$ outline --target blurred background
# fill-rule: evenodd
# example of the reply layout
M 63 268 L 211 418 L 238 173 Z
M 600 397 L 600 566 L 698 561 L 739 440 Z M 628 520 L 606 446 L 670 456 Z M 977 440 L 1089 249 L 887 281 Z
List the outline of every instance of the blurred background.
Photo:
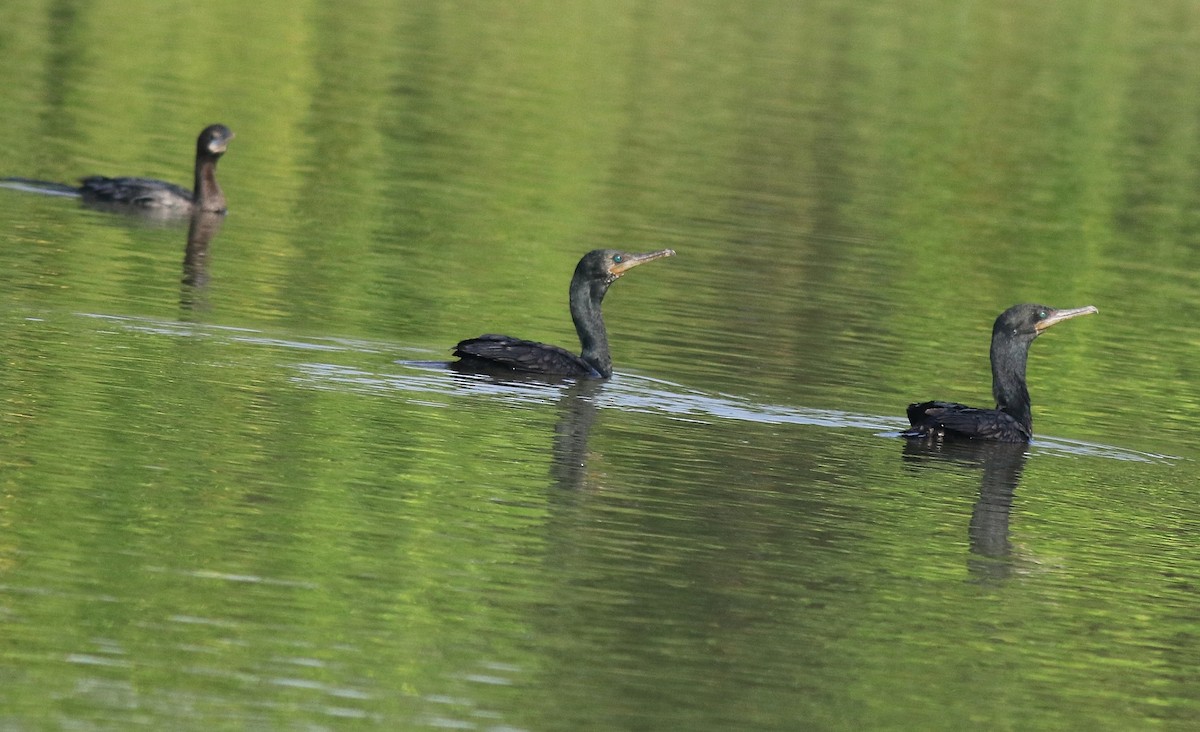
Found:
M 69 182 L 91 174 L 152 176 L 190 187 L 196 134 L 218 121 L 237 133 L 217 171 L 230 213 L 207 230 L 90 210 L 75 200 L 0 188 L 0 728 L 13 729 L 937 729 L 1188 728 L 1200 713 L 1194 536 L 1200 202 L 1200 6 L 1193 2 L 649 2 L 59 2 L 0 6 L 0 175 Z M 679 252 L 623 277 L 604 303 L 617 375 L 606 383 L 497 382 L 440 369 L 457 340 L 492 331 L 578 348 L 565 297 L 576 260 L 595 247 Z M 907 402 L 935 398 L 991 406 L 988 341 L 995 316 L 1024 301 L 1101 311 L 1054 329 L 1032 347 L 1029 369 L 1036 440 L 1026 451 L 909 445 L 897 438 Z

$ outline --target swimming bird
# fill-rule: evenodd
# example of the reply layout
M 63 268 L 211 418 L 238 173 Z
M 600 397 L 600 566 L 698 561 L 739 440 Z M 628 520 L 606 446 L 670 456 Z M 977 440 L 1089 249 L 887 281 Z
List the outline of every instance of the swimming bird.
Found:
M 9 186 L 43 193 L 81 197 L 84 203 L 94 208 L 166 216 L 184 216 L 194 212 L 225 213 L 228 204 L 215 176 L 217 163 L 235 134 L 223 124 L 214 124 L 205 128 L 197 138 L 194 170 L 193 191 L 161 180 L 137 177 L 115 177 L 93 176 L 81 179 L 79 186 L 20 178 L 4 178 L 3 182 Z
M 193 190 L 189 191 L 179 186 L 156 179 L 133 177 L 110 178 L 101 176 L 94 176 L 82 179 L 80 189 L 82 197 L 86 202 L 172 209 L 189 212 L 196 211 L 221 213 L 227 210 L 226 199 L 216 180 L 215 173 L 217 162 L 226 151 L 229 142 L 235 135 L 226 125 L 215 124 L 205 128 L 197 138 Z
M 993 377 L 993 393 L 997 408 L 975 408 L 952 402 L 930 401 L 908 405 L 907 414 L 911 427 L 900 434 L 908 438 L 949 437 L 996 440 L 1008 442 L 1028 442 L 1032 437 L 1031 403 L 1026 383 L 1026 367 L 1029 348 L 1034 339 L 1051 326 L 1069 319 L 1099 312 L 1095 306 L 1067 309 L 1058 309 L 1036 304 L 1019 304 L 1011 307 L 998 316 L 993 327 L 990 355 Z
M 579 356 L 559 347 L 502 335 L 488 334 L 459 342 L 453 354 L 461 360 L 452 365 L 458 370 L 483 371 L 507 370 L 518 372 L 558 376 L 593 378 L 609 378 L 612 374 L 612 361 L 600 305 L 610 285 L 632 268 L 663 257 L 673 256 L 675 252 L 669 248 L 639 255 L 610 249 L 597 249 L 586 254 L 578 261 L 569 289 L 570 312 L 583 349 Z

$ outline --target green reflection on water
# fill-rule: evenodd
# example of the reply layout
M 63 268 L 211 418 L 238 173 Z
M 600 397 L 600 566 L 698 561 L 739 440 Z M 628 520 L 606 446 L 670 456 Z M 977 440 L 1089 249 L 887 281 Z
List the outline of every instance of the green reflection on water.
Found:
M 1197 714 L 1191 591 L 1196 581 L 1191 460 L 1139 463 L 1033 449 L 988 547 L 972 529 L 988 481 L 985 463 L 933 457 L 917 468 L 882 431 L 712 413 L 673 418 L 671 394 L 725 395 L 774 408 L 839 409 L 898 420 L 907 400 L 937 397 L 986 404 L 990 320 L 1014 301 L 1099 306 L 1101 315 L 1058 329 L 1034 346 L 1029 373 L 1038 433 L 1191 458 L 1195 383 L 1197 21 L 1192 3 L 1056 3 L 464 4 L 17 4 L 0 9 L 1 173 L 64 180 L 95 172 L 189 179 L 191 142 L 204 123 L 222 120 L 239 133 L 219 171 L 232 211 L 211 242 L 202 284 L 182 284 L 185 231 L 79 211 L 73 202 L 0 191 L 0 344 L 0 594 L 3 724 L 142 727 L 471 726 L 484 729 L 1125 728 L 1185 724 Z M 575 346 L 565 304 L 567 279 L 581 252 L 604 245 L 677 248 L 678 258 L 615 284 L 606 303 L 619 380 L 595 389 L 493 393 L 437 371 L 422 381 L 396 357 L 444 358 L 457 339 L 493 330 Z M 648 393 L 631 373 L 671 381 L 666 397 Z M 358 381 L 301 377 L 333 368 L 364 374 Z

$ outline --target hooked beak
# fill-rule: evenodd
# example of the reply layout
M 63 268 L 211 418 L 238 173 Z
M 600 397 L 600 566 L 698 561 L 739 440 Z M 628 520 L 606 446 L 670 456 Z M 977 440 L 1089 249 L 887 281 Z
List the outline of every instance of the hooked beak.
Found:
M 1079 316 L 1098 313 L 1098 309 L 1091 305 L 1079 308 L 1054 310 L 1044 319 L 1035 324 L 1035 329 L 1039 334 L 1046 329 L 1055 324 Z
M 664 249 L 658 251 L 641 254 L 630 254 L 625 256 L 622 262 L 613 264 L 609 271 L 614 278 L 619 277 L 632 268 L 650 261 L 661 258 L 675 255 L 675 251 L 671 249 Z

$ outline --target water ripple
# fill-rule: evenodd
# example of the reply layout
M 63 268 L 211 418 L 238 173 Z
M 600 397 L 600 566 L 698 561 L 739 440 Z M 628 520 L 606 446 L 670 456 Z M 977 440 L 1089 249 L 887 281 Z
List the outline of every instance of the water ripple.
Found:
M 651 414 L 662 414 L 676 420 L 706 423 L 727 420 L 777 425 L 789 424 L 840 429 L 865 429 L 893 439 L 908 425 L 899 418 L 843 411 L 758 403 L 728 394 L 711 395 L 664 380 L 630 374 L 618 374 L 592 395 L 598 407 Z M 404 392 L 431 395 L 471 395 L 484 396 L 515 405 L 552 404 L 565 397 L 574 382 L 553 383 L 534 379 L 505 381 L 484 376 L 462 375 L 450 371 L 441 363 L 417 362 L 397 362 L 412 371 L 401 373 L 375 373 L 331 364 L 307 363 L 293 366 L 301 374 L 295 380 L 310 387 L 374 391 Z M 1100 457 L 1125 461 L 1162 463 L 1175 461 L 1174 457 L 1066 438 L 1038 437 L 1030 447 L 1035 454 Z
M 907 425 L 901 418 L 844 411 L 759 403 L 733 395 L 710 394 L 661 379 L 620 373 L 588 395 L 601 408 L 663 415 L 682 422 L 711 423 L 725 420 L 769 424 L 869 430 L 882 437 L 895 438 Z M 370 393 L 401 393 L 422 406 L 445 407 L 447 397 L 485 397 L 521 407 L 554 404 L 567 396 L 575 381 L 549 381 L 535 377 L 504 379 L 449 371 L 446 361 L 396 361 L 399 371 L 377 372 L 350 366 L 318 362 L 292 364 L 294 382 L 308 388 Z M 135 317 L 80 313 L 81 317 L 93 318 L 135 332 L 172 336 L 222 338 L 245 345 L 303 352 L 343 352 L 374 356 L 403 349 L 394 345 L 334 337 L 292 338 L 273 336 L 251 329 Z M 1179 458 L 1084 441 L 1040 436 L 1031 444 L 1032 453 L 1076 457 L 1096 457 L 1134 462 L 1169 463 Z

